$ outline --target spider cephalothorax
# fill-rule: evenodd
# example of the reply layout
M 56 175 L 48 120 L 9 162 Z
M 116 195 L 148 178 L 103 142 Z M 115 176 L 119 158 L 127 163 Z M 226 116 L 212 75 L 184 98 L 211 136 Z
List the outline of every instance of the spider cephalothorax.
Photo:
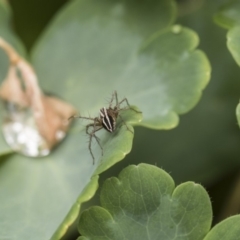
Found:
M 99 117 L 91 118 L 90 117 L 74 116 L 70 117 L 70 119 L 73 118 L 80 118 L 90 120 L 94 121 L 93 122 L 87 125 L 86 128 L 86 132 L 89 136 L 89 150 L 93 159 L 93 165 L 94 163 L 94 156 L 91 147 L 92 142 L 92 138 L 95 138 L 102 151 L 102 156 L 103 154 L 103 149 L 98 138 L 95 133 L 103 128 L 109 132 L 112 133 L 116 130 L 116 125 L 118 117 L 122 119 L 121 120 L 130 132 L 132 132 L 128 127 L 127 125 L 119 113 L 120 111 L 130 109 L 134 111 L 139 113 L 140 112 L 132 108 L 129 104 L 127 99 L 125 98 L 118 102 L 117 92 L 115 91 L 114 91 L 111 98 L 108 108 L 104 107 L 100 109 L 100 113 Z M 127 106 L 127 107 L 122 108 L 120 107 L 122 103 L 123 103 L 126 102 Z M 112 107 L 114 99 L 115 99 L 116 105 Z
M 119 110 L 115 109 L 109 108 L 108 109 L 104 107 L 105 108 L 100 109 L 100 117 L 102 121 L 102 125 L 104 129 L 105 129 L 109 132 L 114 132 L 116 128 L 116 123 L 118 115 Z

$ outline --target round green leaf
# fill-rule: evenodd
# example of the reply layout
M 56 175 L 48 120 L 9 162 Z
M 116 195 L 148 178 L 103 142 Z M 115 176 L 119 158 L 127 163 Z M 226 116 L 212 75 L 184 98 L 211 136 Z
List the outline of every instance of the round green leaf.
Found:
M 235 240 L 239 239 L 240 233 L 240 215 L 238 215 L 230 217 L 216 225 L 207 235 L 204 239 L 205 240 L 220 240 L 218 239 L 225 240 Z
M 217 24 L 223 27 L 228 29 L 234 26 L 235 25 L 239 25 L 240 23 L 240 17 L 239 13 L 240 9 L 240 2 L 237 0 L 229 0 L 229 2 L 221 7 L 220 8 L 218 12 L 218 13 L 215 14 L 214 19 Z
M 238 104 L 236 110 L 236 114 L 239 127 L 240 125 L 240 104 Z
M 190 15 L 185 16 L 178 20 L 183 25 L 195 30 L 198 33 L 201 40 L 201 47 L 208 56 L 212 66 L 211 82 L 204 93 L 202 98 L 198 105 L 191 111 L 187 114 L 181 117 L 181 121 L 178 127 L 170 131 L 154 131 L 144 128 L 136 128 L 133 149 L 126 159 L 113 168 L 105 174 L 109 177 L 119 174 L 119 170 L 131 164 L 138 164 L 141 158 L 147 163 L 159 165 L 168 172 L 170 172 L 176 183 L 180 183 L 188 180 L 200 182 L 206 186 L 211 186 L 224 176 L 231 173 L 234 169 L 239 168 L 240 164 L 239 158 L 240 152 L 240 147 L 239 128 L 236 123 L 235 109 L 240 97 L 239 91 L 240 87 L 239 67 L 235 63 L 232 58 L 227 49 L 225 41 L 225 31 L 212 22 L 212 16 L 220 2 L 218 1 L 205 1 L 202 8 Z
M 240 35 L 240 2 L 236 0 L 232 1 L 228 1 L 230 2 L 226 5 L 222 6 L 218 13 L 215 16 L 215 22 L 221 26 L 225 27 L 229 30 L 227 36 L 227 44 L 228 48 L 237 64 L 240 65 L 240 49 L 239 45 Z
M 227 27 L 229 30 L 227 34 L 227 44 L 228 48 L 237 64 L 240 66 L 240 48 L 239 44 L 240 38 L 240 2 L 236 0 L 232 1 L 230 1 L 227 5 L 223 6 L 220 11 L 216 14 L 215 19 L 216 22 L 220 25 L 224 27 Z M 237 111 L 237 117 L 239 123 L 239 106 L 238 104 Z
M 175 15 L 175 8 L 173 2 L 168 0 L 160 1 L 141 2 L 133 1 L 116 1 L 104 0 L 98 1 L 94 0 L 74 1 L 56 17 L 32 53 L 32 59 L 41 83 L 44 89 L 51 90 L 67 99 L 81 112 L 89 111 L 95 115 L 102 106 L 98 100 L 104 98 L 115 89 L 121 96 L 127 96 L 130 102 L 136 104 L 143 112 L 144 118 L 140 124 L 153 128 L 162 129 L 169 129 L 175 127 L 178 123 L 178 115 L 189 111 L 198 101 L 210 77 L 210 66 L 205 54 L 195 49 L 198 44 L 198 37 L 192 30 L 177 26 L 168 27 Z
M 240 48 L 239 44 L 240 38 L 240 24 L 238 25 L 237 25 L 230 30 L 229 31 L 227 35 L 227 44 L 228 48 L 232 55 L 235 60 L 240 67 Z M 240 13 L 240 8 L 239 10 L 239 15 Z
M 118 178 L 109 178 L 103 185 L 100 196 L 102 207 L 93 207 L 84 211 L 80 217 L 79 224 L 79 230 L 82 235 L 79 239 L 98 240 L 113 239 L 134 239 L 177 239 L 200 240 L 206 235 L 210 228 L 212 218 L 212 214 L 210 200 L 206 192 L 202 186 L 191 182 L 184 183 L 175 188 L 172 178 L 165 172 L 157 167 L 145 164 L 141 164 L 137 166 L 130 166 L 124 169 L 120 174 Z

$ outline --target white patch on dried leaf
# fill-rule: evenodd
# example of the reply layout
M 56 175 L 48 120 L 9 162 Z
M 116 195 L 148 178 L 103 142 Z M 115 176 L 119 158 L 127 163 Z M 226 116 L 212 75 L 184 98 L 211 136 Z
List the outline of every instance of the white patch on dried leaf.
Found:
M 44 95 L 39 87 L 37 77 L 31 65 L 20 56 L 18 54 L 13 47 L 0 37 L 0 46 L 6 53 L 9 58 L 9 67 L 7 75 L 0 88 L 0 96 L 4 101 L 16 104 L 23 108 L 31 108 L 39 133 L 46 141 L 50 149 L 59 141 L 63 138 L 58 135 L 65 136 L 69 126 L 67 119 L 72 115 L 76 114 L 76 110 L 69 104 L 55 97 Z

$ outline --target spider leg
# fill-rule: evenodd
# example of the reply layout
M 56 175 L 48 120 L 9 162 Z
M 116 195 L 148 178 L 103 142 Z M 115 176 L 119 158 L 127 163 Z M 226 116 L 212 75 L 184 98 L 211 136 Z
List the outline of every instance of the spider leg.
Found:
M 116 104 L 116 106 L 119 106 L 118 98 L 117 93 L 118 92 L 114 91 L 113 96 L 115 96 Z
M 71 119 L 78 118 L 89 120 L 93 120 L 93 121 L 96 119 L 89 117 L 76 116 L 72 116 L 68 118 L 69 122 Z
M 136 112 L 137 113 L 143 113 L 140 111 L 138 111 L 131 107 L 127 99 L 128 98 L 125 98 L 123 99 L 119 102 L 117 106 L 119 110 L 123 110 L 128 109 L 126 108 L 124 108 L 120 109 L 120 105 L 125 102 L 126 102 L 127 105 L 129 110 L 130 108 L 131 110 Z
M 121 115 L 118 116 L 122 119 L 121 120 L 126 127 L 128 131 L 129 131 L 133 134 L 135 133 L 131 130 L 129 128 L 125 121 L 123 119 Z
M 101 149 L 102 153 L 102 157 L 103 155 L 103 149 L 100 143 L 100 139 L 94 134 L 94 138 L 95 138 L 98 144 Z M 97 131 L 102 129 L 104 127 L 100 127 L 100 128 L 95 131 Z
M 117 94 L 115 90 L 112 94 L 112 95 L 109 105 L 109 109 L 110 107 L 111 109 L 112 105 L 114 98 L 114 96 L 117 102 L 117 96 L 116 98 Z
M 91 155 L 93 159 L 93 165 L 95 163 L 95 159 L 91 149 L 91 145 L 92 137 L 91 133 L 88 132 L 90 131 L 88 131 L 90 127 L 94 127 L 94 125 L 92 122 L 90 125 L 89 123 L 86 127 L 86 133 L 90 136 L 89 139 L 89 146 L 88 147 Z
M 103 149 L 100 143 L 100 142 L 99 138 L 95 135 L 96 132 L 103 128 L 102 125 L 98 125 L 101 123 L 99 123 L 97 118 L 95 118 L 94 121 L 94 123 L 88 124 L 86 127 L 86 133 L 90 136 L 89 139 L 89 143 L 88 147 L 91 155 L 93 159 L 93 164 L 95 163 L 95 159 L 93 154 L 91 145 L 92 143 L 92 138 L 95 138 L 102 151 L 102 156 L 103 154 Z M 89 128 L 92 127 L 93 127 L 93 129 L 90 133 L 89 131 Z
M 91 135 L 91 134 L 96 132 L 101 129 L 102 129 L 102 125 L 99 121 L 98 118 L 94 118 L 93 121 L 94 119 L 94 123 L 91 123 L 86 126 L 86 134 Z M 92 127 L 93 127 L 93 129 L 90 133 L 89 131 L 89 128 Z
M 92 132 L 85 132 L 90 136 L 91 138 L 91 136 L 95 138 L 101 148 L 102 150 L 102 148 L 100 144 L 100 138 L 95 135 L 95 133 L 103 128 L 102 126 L 98 126 L 98 128 L 93 129 Z M 86 126 L 89 127 L 87 128 L 95 126 L 92 124 L 90 124 Z

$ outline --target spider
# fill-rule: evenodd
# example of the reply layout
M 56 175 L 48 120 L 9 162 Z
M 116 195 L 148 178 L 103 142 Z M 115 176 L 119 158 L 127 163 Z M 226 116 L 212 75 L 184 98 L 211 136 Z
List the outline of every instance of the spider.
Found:
M 118 92 L 114 91 L 111 98 L 108 108 L 104 107 L 100 109 L 100 113 L 99 117 L 91 118 L 92 117 L 74 116 L 70 117 L 69 119 L 76 118 L 80 118 L 89 120 L 94 121 L 86 126 L 86 132 L 89 136 L 89 143 L 88 147 L 91 155 L 93 159 L 93 164 L 95 163 L 95 159 L 92 150 L 91 146 L 92 144 L 92 140 L 94 137 L 96 141 L 101 149 L 103 156 L 103 149 L 101 145 L 100 140 L 96 135 L 95 133 L 103 128 L 109 132 L 112 133 L 116 130 L 116 124 L 118 117 L 119 117 L 128 130 L 133 134 L 132 130 L 130 130 L 120 114 L 119 113 L 120 111 L 130 109 L 138 113 L 142 113 L 132 108 L 131 107 L 127 99 L 127 98 L 122 99 L 119 103 L 117 93 Z M 128 107 L 121 108 L 121 104 L 123 103 L 126 102 L 127 106 Z M 114 100 L 115 98 L 116 105 L 112 107 Z

